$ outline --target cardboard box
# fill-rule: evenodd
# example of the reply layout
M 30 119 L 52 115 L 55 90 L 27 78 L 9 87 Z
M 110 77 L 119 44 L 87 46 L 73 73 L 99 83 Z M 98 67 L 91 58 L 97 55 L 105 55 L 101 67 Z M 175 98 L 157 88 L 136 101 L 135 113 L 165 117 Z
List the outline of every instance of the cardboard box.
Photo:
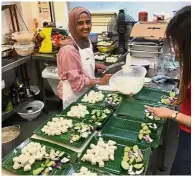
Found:
M 164 39 L 165 37 L 165 32 L 167 27 L 167 23 L 156 23 L 150 22 L 147 22 L 143 23 L 138 23 L 134 25 L 130 35 L 132 37 L 139 37 L 147 39 L 155 39 L 153 40 Z

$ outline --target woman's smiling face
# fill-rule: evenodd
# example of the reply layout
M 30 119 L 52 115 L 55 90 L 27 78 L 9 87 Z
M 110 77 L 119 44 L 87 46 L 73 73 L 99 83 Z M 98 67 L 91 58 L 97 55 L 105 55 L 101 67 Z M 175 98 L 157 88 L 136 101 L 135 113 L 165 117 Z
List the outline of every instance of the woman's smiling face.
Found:
M 78 34 L 81 38 L 85 38 L 89 36 L 91 29 L 92 26 L 91 19 L 87 13 L 81 13 L 77 22 L 76 26 L 76 30 Z

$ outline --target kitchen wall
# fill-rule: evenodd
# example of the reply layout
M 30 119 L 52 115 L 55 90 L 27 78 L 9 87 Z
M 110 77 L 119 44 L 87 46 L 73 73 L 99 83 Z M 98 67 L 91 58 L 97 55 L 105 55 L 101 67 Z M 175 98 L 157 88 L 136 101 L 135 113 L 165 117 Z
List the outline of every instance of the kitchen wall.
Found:
M 17 6 L 18 9 L 23 18 L 25 23 L 30 31 L 32 31 L 33 27 L 33 19 L 36 18 L 39 20 L 37 4 L 37 2 L 23 1 L 21 2 L 16 2 Z M 57 25 L 62 25 L 66 30 L 68 26 L 68 7 L 67 2 L 63 1 L 59 2 L 54 2 L 55 20 L 56 18 Z M 9 32 L 10 26 L 12 29 L 11 22 L 9 11 L 7 8 L 6 10 L 2 11 L 2 43 L 6 42 L 4 37 L 5 33 Z M 21 30 L 26 30 L 26 29 L 22 20 L 18 14 L 18 18 Z M 40 27 L 42 26 L 42 22 L 38 21 L 40 22 Z
M 1 35 L 2 39 L 2 43 L 5 43 L 5 39 L 4 35 L 9 32 L 10 27 L 12 30 L 11 20 L 10 16 L 9 9 L 5 9 L 7 10 L 1 11 L 2 15 L 2 19 L 1 23 L 2 31 L 1 30 L 2 34 Z M 18 9 L 22 16 L 22 11 L 21 2 L 17 2 L 14 4 L 16 4 Z M 21 29 L 24 29 L 23 23 L 21 23 L 21 18 L 19 16 L 18 14 L 18 16 L 19 24 Z M 3 5 L 3 2 L 2 3 Z
M 190 0 L 189 2 L 175 2 L 177 1 L 171 2 L 172 1 L 168 2 L 164 1 L 165 2 L 157 1 L 152 2 L 148 1 L 149 2 L 143 1 L 145 2 L 137 1 L 139 2 L 133 1 L 125 2 L 121 1 L 107 2 L 86 2 L 82 1 L 78 2 L 73 1 L 71 2 L 70 3 L 70 8 L 76 7 L 77 6 L 81 6 L 86 8 L 91 12 L 114 12 L 118 12 L 120 8 L 121 9 L 125 9 L 126 13 L 131 16 L 137 21 L 138 19 L 138 13 L 141 11 L 147 11 L 149 15 L 148 17 L 150 21 L 153 17 L 153 14 L 158 13 L 162 13 L 172 16 L 172 12 L 179 9 L 184 6 L 190 4 Z

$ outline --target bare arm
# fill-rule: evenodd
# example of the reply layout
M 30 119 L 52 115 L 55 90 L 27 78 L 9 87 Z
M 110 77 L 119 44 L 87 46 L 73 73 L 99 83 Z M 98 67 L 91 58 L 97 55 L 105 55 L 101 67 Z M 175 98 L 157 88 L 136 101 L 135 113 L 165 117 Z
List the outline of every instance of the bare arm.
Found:
M 172 115 L 177 112 L 164 107 L 154 107 L 146 106 L 144 107 L 148 109 L 147 110 L 153 113 L 157 116 L 163 118 L 172 119 Z M 176 121 L 179 123 L 184 125 L 188 127 L 191 127 L 191 116 L 183 114 L 183 113 L 180 112 L 177 114 Z
M 109 74 L 106 74 L 102 77 L 104 78 L 96 79 L 89 79 L 89 84 L 90 86 L 99 85 L 106 85 L 111 77 L 113 75 Z
M 179 112 L 177 115 L 176 120 L 177 122 L 191 128 L 191 116 L 187 115 L 184 114 Z

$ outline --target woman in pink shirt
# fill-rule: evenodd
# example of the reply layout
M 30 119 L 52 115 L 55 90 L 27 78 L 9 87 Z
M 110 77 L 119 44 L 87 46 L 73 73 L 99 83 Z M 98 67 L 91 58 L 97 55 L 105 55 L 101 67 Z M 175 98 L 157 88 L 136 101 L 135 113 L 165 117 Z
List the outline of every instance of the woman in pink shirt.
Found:
M 92 47 L 91 42 L 88 37 L 91 30 L 92 25 L 91 20 L 91 15 L 87 9 L 79 7 L 75 7 L 70 13 L 69 18 L 69 28 L 70 34 L 63 43 L 63 47 L 61 47 L 57 57 L 58 74 L 60 81 L 58 87 L 58 93 L 59 97 L 63 100 L 63 108 L 65 108 L 79 97 L 86 91 L 88 87 L 98 84 L 99 85 L 103 85 L 107 84 L 111 76 L 112 75 L 106 74 L 103 78 L 99 79 L 95 78 L 94 71 L 95 73 L 95 69 L 104 70 L 105 66 L 101 64 L 95 64 L 94 54 Z

